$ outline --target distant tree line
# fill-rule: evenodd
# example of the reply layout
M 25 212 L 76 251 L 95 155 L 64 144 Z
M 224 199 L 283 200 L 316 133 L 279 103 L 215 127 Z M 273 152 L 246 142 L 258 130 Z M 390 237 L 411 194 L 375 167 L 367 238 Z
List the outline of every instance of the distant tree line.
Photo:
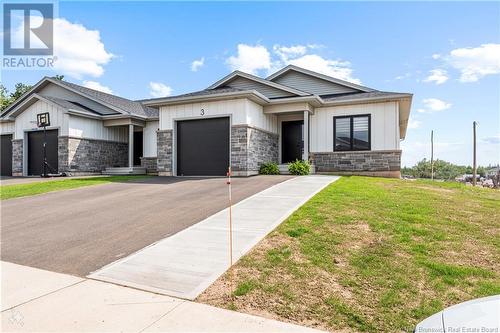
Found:
M 450 180 L 454 179 L 459 176 L 466 174 L 472 174 L 473 170 L 471 166 L 466 166 L 456 165 L 446 161 L 438 159 L 434 161 L 434 178 L 439 179 Z M 400 170 L 402 175 L 407 175 L 412 176 L 416 178 L 431 178 L 431 162 L 425 158 L 412 167 L 404 167 Z M 488 168 L 480 166 L 477 169 L 477 174 L 484 177 Z

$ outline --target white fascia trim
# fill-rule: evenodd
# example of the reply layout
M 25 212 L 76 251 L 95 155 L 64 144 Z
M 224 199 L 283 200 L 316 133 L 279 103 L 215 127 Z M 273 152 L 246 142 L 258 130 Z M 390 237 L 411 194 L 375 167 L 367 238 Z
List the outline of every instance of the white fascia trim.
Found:
M 22 104 L 24 102 L 23 100 L 39 87 L 41 85 L 48 80 L 48 77 L 44 77 L 38 82 L 29 90 L 19 97 L 15 102 L 10 105 L 3 111 L 4 115 L 2 118 L 6 117 L 10 115 L 14 109 L 16 109 L 18 105 Z
M 99 120 L 103 120 L 102 116 L 83 112 L 76 110 L 72 109 L 68 109 L 67 113 L 71 115 L 87 118 L 95 119 Z
M 280 104 L 298 102 L 316 102 L 316 106 L 320 106 L 324 104 L 323 100 L 320 96 L 316 95 L 311 95 L 313 96 L 295 97 L 283 98 L 270 100 L 270 105 Z
M 242 97 L 240 98 L 249 97 L 256 97 L 261 100 L 263 104 L 267 104 L 271 101 L 259 92 L 255 90 L 244 90 L 246 91 L 229 92 L 216 94 L 206 95 L 190 96 L 184 97 L 159 99 L 157 100 L 146 102 L 141 103 L 147 106 L 162 106 L 174 104 L 187 103 L 198 101 L 207 101 L 219 99 L 229 98 L 233 98 Z
M 44 101 L 50 104 L 66 110 L 67 109 L 47 99 L 42 96 L 35 93 L 32 93 L 32 95 L 27 97 L 21 102 L 14 107 L 5 116 L 1 117 L 5 119 L 8 117 L 14 114 L 17 110 L 21 109 L 24 105 L 28 103 L 33 99 Z
M 239 71 L 235 71 L 218 81 L 213 84 L 206 89 L 214 89 L 219 87 L 223 85 L 234 78 L 238 76 L 272 87 L 281 90 L 301 96 L 307 96 L 311 94 L 286 86 L 270 81 Z
M 374 97 L 370 97 L 354 99 L 345 100 L 337 101 L 323 101 L 323 104 L 327 106 L 334 105 L 355 104 L 356 104 L 373 101 L 381 102 L 386 101 L 391 101 L 412 98 L 412 94 L 407 94 L 409 95 L 393 95 Z
M 352 88 L 366 92 L 371 92 L 376 90 L 374 89 L 359 85 L 343 80 L 334 78 L 329 76 L 292 65 L 289 65 L 274 73 L 266 78 L 266 80 L 272 80 L 278 77 L 291 70 L 294 70 L 301 73 L 321 79 L 334 83 Z

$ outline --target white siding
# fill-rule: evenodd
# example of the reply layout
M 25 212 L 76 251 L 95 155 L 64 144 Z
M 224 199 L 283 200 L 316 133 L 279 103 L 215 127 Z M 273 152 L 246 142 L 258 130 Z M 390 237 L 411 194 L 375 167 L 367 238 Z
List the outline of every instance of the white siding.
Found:
M 227 100 L 210 102 L 185 104 L 160 107 L 160 130 L 169 130 L 174 129 L 174 120 L 193 119 L 199 119 L 220 116 L 231 116 L 231 125 L 248 125 L 276 133 L 277 133 L 277 121 L 275 115 L 267 115 L 263 113 L 261 106 L 247 99 L 234 99 L 232 100 Z M 203 116 L 200 114 L 202 109 L 205 111 Z
M 68 135 L 68 128 L 69 116 L 65 113 L 63 109 L 53 104 L 42 101 L 39 100 L 30 106 L 15 118 L 15 132 L 14 139 L 24 139 L 24 131 L 37 130 L 37 114 L 47 112 L 49 113 L 51 125 L 50 129 L 59 128 L 59 136 Z
M 0 134 L 13 134 L 15 131 L 15 122 L 4 122 L 0 123 Z
M 159 122 L 157 121 L 151 121 L 146 123 L 146 125 L 143 129 L 143 157 L 157 157 L 157 133 Z
M 128 142 L 128 127 L 124 126 L 105 127 L 101 120 L 87 118 L 71 115 L 69 118 L 69 126 L 68 135 L 72 137 L 103 140 L 109 141 Z
M 263 112 L 263 107 L 260 105 L 250 100 L 247 100 L 246 113 L 246 124 L 255 127 L 274 133 L 278 133 L 277 122 L 277 115 L 265 114 Z
M 298 72 L 294 71 L 289 71 L 289 72 L 273 80 L 274 82 L 294 88 L 303 91 L 313 94 L 320 95 L 336 94 L 343 93 L 356 92 L 357 90 L 338 84 Z
M 241 77 L 237 77 L 225 85 L 230 87 L 235 88 L 247 90 L 256 90 L 265 96 L 269 98 L 282 97 L 291 96 L 295 96 L 295 95 L 285 91 L 263 84 Z
M 372 150 L 392 150 L 399 149 L 399 140 L 398 121 L 397 116 L 398 110 L 396 102 L 388 102 L 384 103 L 378 103 L 355 105 L 316 108 L 314 113 L 310 118 L 310 152 L 329 152 L 333 151 L 333 116 L 341 116 L 365 114 L 371 114 L 371 146 Z

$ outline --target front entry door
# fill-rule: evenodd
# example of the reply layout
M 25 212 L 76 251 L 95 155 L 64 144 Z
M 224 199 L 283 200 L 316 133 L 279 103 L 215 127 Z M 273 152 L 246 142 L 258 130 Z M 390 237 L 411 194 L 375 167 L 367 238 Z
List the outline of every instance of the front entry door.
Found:
M 141 158 L 143 155 L 143 132 L 141 131 L 134 131 L 133 153 L 134 155 L 134 166 L 140 166 L 141 164 Z
M 289 163 L 297 160 L 302 160 L 303 142 L 303 121 L 283 121 L 282 124 L 282 163 Z

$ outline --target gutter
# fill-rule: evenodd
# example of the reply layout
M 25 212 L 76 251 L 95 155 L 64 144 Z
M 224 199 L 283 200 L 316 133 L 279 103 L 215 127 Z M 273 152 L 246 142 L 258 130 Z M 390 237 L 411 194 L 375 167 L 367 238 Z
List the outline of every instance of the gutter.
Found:
M 183 97 L 163 98 L 147 101 L 142 101 L 141 104 L 148 106 L 163 106 L 179 104 L 183 104 L 191 102 L 195 102 L 201 100 L 206 101 L 222 99 L 229 98 L 250 98 L 248 97 L 256 98 L 262 102 L 263 104 L 267 104 L 271 102 L 271 100 L 255 90 L 246 90 L 242 91 L 223 93 L 207 95 L 200 95 Z

